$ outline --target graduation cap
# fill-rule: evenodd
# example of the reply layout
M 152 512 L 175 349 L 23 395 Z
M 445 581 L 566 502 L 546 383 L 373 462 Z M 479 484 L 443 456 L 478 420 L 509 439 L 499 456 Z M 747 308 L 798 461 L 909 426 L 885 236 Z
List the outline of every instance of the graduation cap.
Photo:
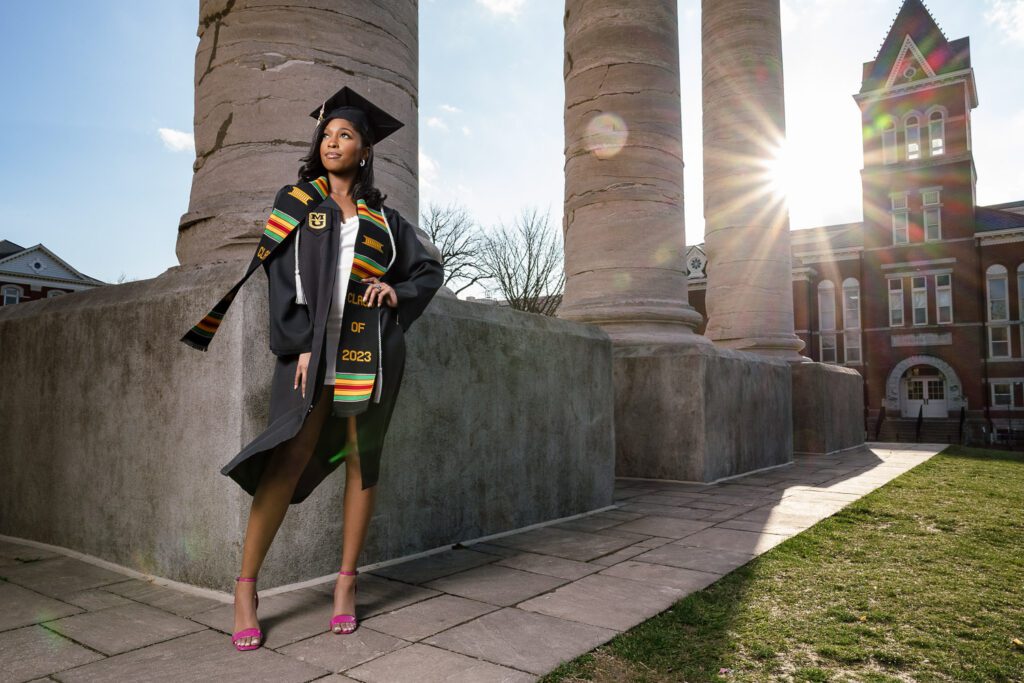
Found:
M 345 86 L 329 98 L 318 108 L 309 114 L 319 122 L 325 119 L 342 118 L 362 125 L 371 132 L 373 139 L 369 144 L 376 144 L 394 132 L 401 128 L 404 124 L 370 101 L 347 86 Z

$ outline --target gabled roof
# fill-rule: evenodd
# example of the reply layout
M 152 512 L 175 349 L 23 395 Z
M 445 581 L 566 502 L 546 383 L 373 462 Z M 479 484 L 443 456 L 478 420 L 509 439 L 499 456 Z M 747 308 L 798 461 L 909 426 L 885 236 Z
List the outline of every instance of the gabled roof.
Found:
M 15 243 L 9 241 L 5 239 L 6 240 L 0 240 L 0 259 L 6 258 L 6 257 L 19 252 L 24 251 L 25 248 Z
M 996 208 L 979 206 L 975 208 L 975 232 L 982 232 L 995 231 L 1020 227 L 1024 227 L 1024 215 Z
M 891 73 L 907 56 L 907 37 L 927 62 L 927 67 L 936 75 L 953 72 L 970 67 L 969 39 L 965 37 L 952 41 L 947 39 L 921 0 L 904 0 L 894 21 L 874 60 L 864 63 L 861 93 L 879 89 L 885 87 Z
M 0 257 L 0 273 L 8 273 L 14 275 L 75 282 L 87 285 L 105 285 L 105 282 L 86 275 L 74 268 L 43 245 L 39 244 L 32 247 L 11 253 L 6 256 Z M 44 266 L 40 269 L 32 268 L 32 263 L 38 260 Z

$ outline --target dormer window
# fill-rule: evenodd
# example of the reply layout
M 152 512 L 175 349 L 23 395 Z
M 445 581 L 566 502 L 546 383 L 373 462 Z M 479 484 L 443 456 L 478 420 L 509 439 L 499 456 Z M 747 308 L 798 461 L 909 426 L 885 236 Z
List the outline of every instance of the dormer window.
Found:
M 944 117 L 942 111 L 933 111 L 929 117 L 929 128 L 930 150 L 931 157 L 943 155 L 945 151 L 944 138 Z
M 915 160 L 920 159 L 921 155 L 920 136 L 920 122 L 917 115 L 910 115 L 905 121 L 906 156 L 908 160 Z

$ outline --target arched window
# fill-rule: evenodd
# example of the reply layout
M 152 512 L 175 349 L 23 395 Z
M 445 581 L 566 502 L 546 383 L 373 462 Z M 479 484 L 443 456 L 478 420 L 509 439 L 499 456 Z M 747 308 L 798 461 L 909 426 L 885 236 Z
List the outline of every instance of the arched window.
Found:
M 883 153 L 883 164 L 892 164 L 898 161 L 896 129 L 895 121 L 889 117 L 884 126 L 882 135 Z
M 837 359 L 836 348 L 836 307 L 834 286 L 831 281 L 826 280 L 819 283 L 818 288 L 819 343 L 819 354 L 820 362 L 835 363 Z
M 944 136 L 944 115 L 942 111 L 937 110 L 930 113 L 928 122 L 929 128 L 930 152 L 931 156 L 939 156 L 943 155 L 945 151 Z
M 906 160 L 915 160 L 919 159 L 921 155 L 920 142 L 920 119 L 915 113 L 905 118 Z
M 862 359 L 860 331 L 860 301 L 859 282 L 853 277 L 843 280 L 843 314 L 844 336 L 844 354 L 846 363 L 860 363 Z
M 11 305 L 19 303 L 23 295 L 23 291 L 20 287 L 13 285 L 9 285 L 2 288 L 3 305 Z
M 1003 265 L 993 264 L 986 270 L 987 315 L 989 334 L 989 357 L 994 358 L 1005 358 L 1010 356 L 1009 321 L 1007 282 L 1007 270 Z

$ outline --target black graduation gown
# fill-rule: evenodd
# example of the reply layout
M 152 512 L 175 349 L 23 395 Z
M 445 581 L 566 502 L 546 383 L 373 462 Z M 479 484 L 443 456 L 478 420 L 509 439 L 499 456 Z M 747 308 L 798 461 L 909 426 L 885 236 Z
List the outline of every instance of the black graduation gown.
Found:
M 272 381 L 268 427 L 224 466 L 220 472 L 233 479 L 252 496 L 274 447 L 296 435 L 316 402 L 320 400 L 326 368 L 325 353 L 335 354 L 337 349 L 326 349 L 326 323 L 333 297 L 339 254 L 341 210 L 329 196 L 317 209 L 328 213 L 328 227 L 311 231 L 303 221 L 262 264 L 268 277 L 270 318 L 270 350 L 277 356 Z M 379 404 L 371 400 L 367 411 L 357 416 L 357 441 L 363 490 L 377 483 L 383 443 L 403 377 L 406 349 L 404 335 L 443 283 L 443 267 L 421 244 L 412 225 L 394 209 L 382 207 L 395 242 L 396 258 L 381 280 L 394 287 L 398 300 L 397 309 L 381 303 L 381 374 L 383 379 Z M 329 414 L 310 460 L 297 485 L 290 504 L 301 503 L 344 459 L 334 457 L 346 444 L 348 418 Z M 305 398 L 299 388 L 293 389 L 298 354 L 311 351 Z M 295 269 L 295 235 L 301 231 L 299 246 L 300 281 L 307 304 L 296 304 Z

